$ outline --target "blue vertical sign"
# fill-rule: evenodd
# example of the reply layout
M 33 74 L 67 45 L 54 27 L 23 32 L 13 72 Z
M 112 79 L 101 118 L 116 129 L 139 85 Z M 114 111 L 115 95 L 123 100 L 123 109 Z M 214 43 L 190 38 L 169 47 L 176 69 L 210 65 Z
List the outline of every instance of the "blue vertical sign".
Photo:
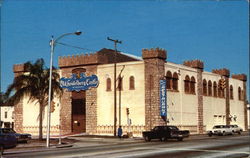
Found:
M 166 80 L 160 80 L 160 90 L 159 88 L 160 92 L 160 114 L 162 117 L 166 117 L 167 115 L 167 104 L 166 99 L 167 101 L 166 90 Z

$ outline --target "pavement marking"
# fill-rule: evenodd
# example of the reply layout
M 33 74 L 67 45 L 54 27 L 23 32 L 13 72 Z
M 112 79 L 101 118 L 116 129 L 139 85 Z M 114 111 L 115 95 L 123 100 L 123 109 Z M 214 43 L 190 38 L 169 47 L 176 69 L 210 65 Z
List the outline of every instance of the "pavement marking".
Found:
M 72 157 L 70 158 L 79 157 L 89 157 L 102 158 L 107 157 L 108 154 L 110 158 L 117 157 L 115 158 L 120 158 L 139 157 L 148 156 L 156 154 L 161 154 L 170 152 L 181 151 L 195 151 L 199 152 L 218 153 L 237 154 L 249 154 L 249 152 L 239 151 L 235 151 L 217 150 L 208 150 L 204 149 L 186 148 L 166 148 L 142 147 L 139 147 L 135 148 L 130 148 L 114 150 L 102 151 L 90 153 L 86 153 L 67 156 L 62 156 L 65 157 Z

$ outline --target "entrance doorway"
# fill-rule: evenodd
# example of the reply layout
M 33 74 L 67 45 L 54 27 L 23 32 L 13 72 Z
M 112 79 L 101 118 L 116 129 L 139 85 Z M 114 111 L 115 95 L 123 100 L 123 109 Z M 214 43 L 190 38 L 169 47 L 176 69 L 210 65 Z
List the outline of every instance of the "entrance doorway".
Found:
M 82 133 L 86 132 L 86 91 L 78 91 L 80 92 L 73 91 L 72 94 L 72 102 L 71 100 L 72 108 L 72 133 Z M 86 70 L 81 68 L 77 68 L 72 71 L 72 73 L 77 74 L 77 76 L 81 76 L 79 74 L 86 71 Z

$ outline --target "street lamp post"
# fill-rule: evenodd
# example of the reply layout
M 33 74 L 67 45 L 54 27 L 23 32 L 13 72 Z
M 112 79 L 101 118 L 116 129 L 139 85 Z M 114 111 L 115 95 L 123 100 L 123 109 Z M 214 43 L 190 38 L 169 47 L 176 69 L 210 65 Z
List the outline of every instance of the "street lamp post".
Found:
M 54 40 L 54 38 L 52 35 L 50 43 L 51 51 L 50 49 L 51 54 L 50 61 L 50 66 L 49 83 L 49 92 L 48 101 L 47 118 L 47 130 L 46 143 L 46 147 L 49 147 L 50 143 L 49 141 L 50 137 L 50 124 L 51 116 L 50 112 L 51 106 L 51 97 L 52 81 L 52 73 L 53 59 L 54 49 L 56 45 L 57 41 L 65 36 L 70 35 L 79 35 L 82 33 L 79 31 L 72 33 L 67 33 L 63 34 Z

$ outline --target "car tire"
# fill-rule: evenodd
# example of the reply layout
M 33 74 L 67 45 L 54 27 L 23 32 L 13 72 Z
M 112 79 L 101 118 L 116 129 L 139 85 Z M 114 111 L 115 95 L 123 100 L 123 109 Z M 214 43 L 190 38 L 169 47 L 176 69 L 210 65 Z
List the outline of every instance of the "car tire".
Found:
M 3 145 L 0 145 L 0 157 L 2 157 L 4 149 Z
M 239 131 L 238 134 L 241 135 L 241 131 Z
M 213 135 L 212 132 L 209 132 L 208 135 L 210 137 Z
M 147 141 L 151 141 L 151 139 L 147 136 L 144 137 L 145 141 L 149 142 Z
M 222 136 L 225 136 L 226 135 L 225 131 L 223 131 Z
M 160 140 L 161 141 L 165 141 L 165 137 L 161 137 Z

